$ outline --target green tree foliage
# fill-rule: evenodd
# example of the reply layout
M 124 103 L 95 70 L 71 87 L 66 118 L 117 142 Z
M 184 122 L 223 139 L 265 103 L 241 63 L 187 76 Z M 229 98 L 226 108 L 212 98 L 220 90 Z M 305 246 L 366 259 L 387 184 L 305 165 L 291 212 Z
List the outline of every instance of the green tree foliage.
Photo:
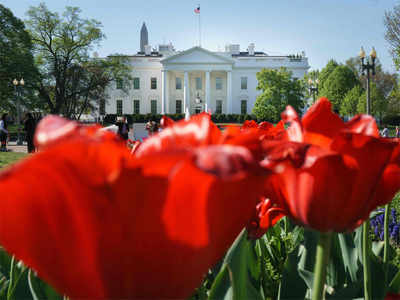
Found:
M 334 111 L 339 111 L 342 102 L 345 96 L 355 85 L 360 84 L 356 76 L 352 70 L 348 67 L 343 65 L 338 65 L 334 70 L 328 77 L 324 82 L 322 89 L 320 91 L 320 95 L 328 98 L 332 102 Z
M 397 75 L 398 74 L 386 72 L 384 71 L 381 63 L 378 57 L 375 61 L 375 75 L 370 74 L 370 80 L 374 82 L 379 90 L 380 90 L 386 98 L 390 93 L 393 89 L 397 83 L 398 78 Z M 346 62 L 346 66 L 350 67 L 356 75 L 361 83 L 361 87 L 366 88 L 367 78 L 366 74 L 362 75 L 361 70 L 361 62 L 359 57 L 351 57 Z
M 280 68 L 279 70 L 263 69 L 257 73 L 258 84 L 257 89 L 263 91 L 257 98 L 253 110 L 253 112 L 256 116 L 258 120 L 269 120 L 275 122 L 280 119 L 280 113 L 285 109 L 287 105 L 290 105 L 299 112 L 304 106 L 303 98 L 305 88 L 303 82 L 300 80 L 294 80 L 292 77 L 292 72 L 287 70 L 286 68 Z
M 395 64 L 398 70 L 400 67 L 400 4 L 396 4 L 392 9 L 394 10 L 385 12 L 384 20 L 385 32 L 385 39 L 389 44 L 391 53 Z
M 15 17 L 9 9 L 0 4 L 0 107 L 4 110 L 8 110 L 15 111 L 15 96 L 14 87 L 12 83 L 13 79 L 19 79 L 24 78 L 25 85 L 21 92 L 23 94 L 22 103 L 25 107 L 30 108 L 35 105 L 35 99 L 33 92 L 32 85 L 36 82 L 38 73 L 35 67 L 32 52 L 32 45 L 30 35 L 25 29 L 24 23 L 19 19 Z
M 387 101 L 386 101 L 384 96 L 380 89 L 378 89 L 376 84 L 371 82 L 370 89 L 371 111 L 372 115 L 381 119 L 384 115 L 386 111 L 387 105 Z M 360 113 L 366 113 L 366 100 L 367 94 L 366 96 L 367 91 L 364 91 L 362 95 L 360 96 L 359 101 L 357 107 L 357 112 Z
M 345 116 L 352 116 L 356 114 L 357 114 L 358 110 L 357 109 L 360 98 L 363 93 L 363 88 L 359 85 L 355 85 L 346 95 L 343 100 L 340 107 L 340 115 Z
M 319 78 L 319 91 L 321 91 L 324 87 L 326 81 L 330 75 L 336 68 L 336 67 L 340 65 L 333 59 L 330 59 L 327 64 L 319 73 L 318 80 Z
M 93 100 L 103 98 L 106 85 L 118 79 L 128 82 L 129 78 L 129 68 L 123 56 L 110 57 L 106 59 L 90 58 L 89 52 L 105 38 L 101 30 L 101 23 L 95 20 L 84 19 L 80 17 L 81 10 L 76 7 L 67 7 L 61 17 L 58 13 L 49 11 L 46 5 L 42 3 L 37 7 L 31 7 L 27 14 L 29 18 L 26 22 L 31 35 L 35 50 L 36 59 L 41 75 L 41 79 L 38 89 L 41 98 L 45 100 L 50 112 L 57 114 L 61 113 L 68 117 L 77 117 L 83 112 L 94 107 Z

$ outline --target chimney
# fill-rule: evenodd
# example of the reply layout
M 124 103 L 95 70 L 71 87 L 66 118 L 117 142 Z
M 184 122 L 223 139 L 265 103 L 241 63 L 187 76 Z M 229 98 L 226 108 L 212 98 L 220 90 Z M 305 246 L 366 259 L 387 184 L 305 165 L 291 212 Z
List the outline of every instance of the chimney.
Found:
M 151 45 L 145 45 L 144 48 L 145 55 L 148 56 L 146 55 L 151 55 L 152 49 Z
M 255 47 L 254 43 L 250 43 L 248 47 L 248 52 L 250 56 L 254 56 L 255 54 Z

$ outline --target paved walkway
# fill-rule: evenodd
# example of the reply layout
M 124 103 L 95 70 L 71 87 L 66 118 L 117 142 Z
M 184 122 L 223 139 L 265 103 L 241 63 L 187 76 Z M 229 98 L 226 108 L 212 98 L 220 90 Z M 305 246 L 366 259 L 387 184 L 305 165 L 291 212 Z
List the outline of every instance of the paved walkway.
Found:
M 16 145 L 16 142 L 9 142 L 7 145 L 7 149 L 11 150 L 12 152 L 16 152 L 27 153 L 27 145 L 25 144 L 20 146 Z

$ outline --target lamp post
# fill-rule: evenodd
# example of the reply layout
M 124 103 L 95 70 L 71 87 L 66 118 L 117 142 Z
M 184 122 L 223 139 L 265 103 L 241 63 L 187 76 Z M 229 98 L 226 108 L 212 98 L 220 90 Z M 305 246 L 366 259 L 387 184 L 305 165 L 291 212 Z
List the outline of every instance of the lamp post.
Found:
M 19 81 L 16 79 L 13 80 L 13 83 L 15 91 L 17 107 L 17 120 L 18 128 L 17 132 L 18 136 L 17 141 L 17 145 L 23 145 L 20 133 L 20 129 L 19 126 L 21 121 L 20 110 L 20 98 L 18 94 L 18 85 L 22 87 L 25 83 L 23 78 L 22 77 L 20 81 Z
M 313 99 L 313 103 L 315 103 L 315 95 L 319 93 L 318 92 L 319 79 L 315 79 L 315 81 L 310 78 L 308 81 L 309 87 L 309 91 L 311 95 L 312 93 Z
M 370 56 L 371 59 L 366 59 L 366 63 L 363 62 L 366 57 L 365 51 L 364 50 L 362 46 L 360 51 L 359 56 L 361 60 L 361 73 L 364 77 L 366 70 L 367 76 L 367 97 L 366 110 L 367 114 L 371 114 L 370 105 L 370 72 L 371 70 L 374 77 L 375 73 L 375 68 L 376 52 L 373 46 L 371 51 Z

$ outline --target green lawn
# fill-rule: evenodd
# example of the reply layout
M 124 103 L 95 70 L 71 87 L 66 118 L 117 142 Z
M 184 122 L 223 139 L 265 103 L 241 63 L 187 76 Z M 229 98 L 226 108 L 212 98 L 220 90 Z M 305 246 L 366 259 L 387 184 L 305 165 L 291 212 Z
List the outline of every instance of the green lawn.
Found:
M 0 168 L 2 168 L 19 160 L 27 155 L 26 153 L 10 152 L 0 152 Z

